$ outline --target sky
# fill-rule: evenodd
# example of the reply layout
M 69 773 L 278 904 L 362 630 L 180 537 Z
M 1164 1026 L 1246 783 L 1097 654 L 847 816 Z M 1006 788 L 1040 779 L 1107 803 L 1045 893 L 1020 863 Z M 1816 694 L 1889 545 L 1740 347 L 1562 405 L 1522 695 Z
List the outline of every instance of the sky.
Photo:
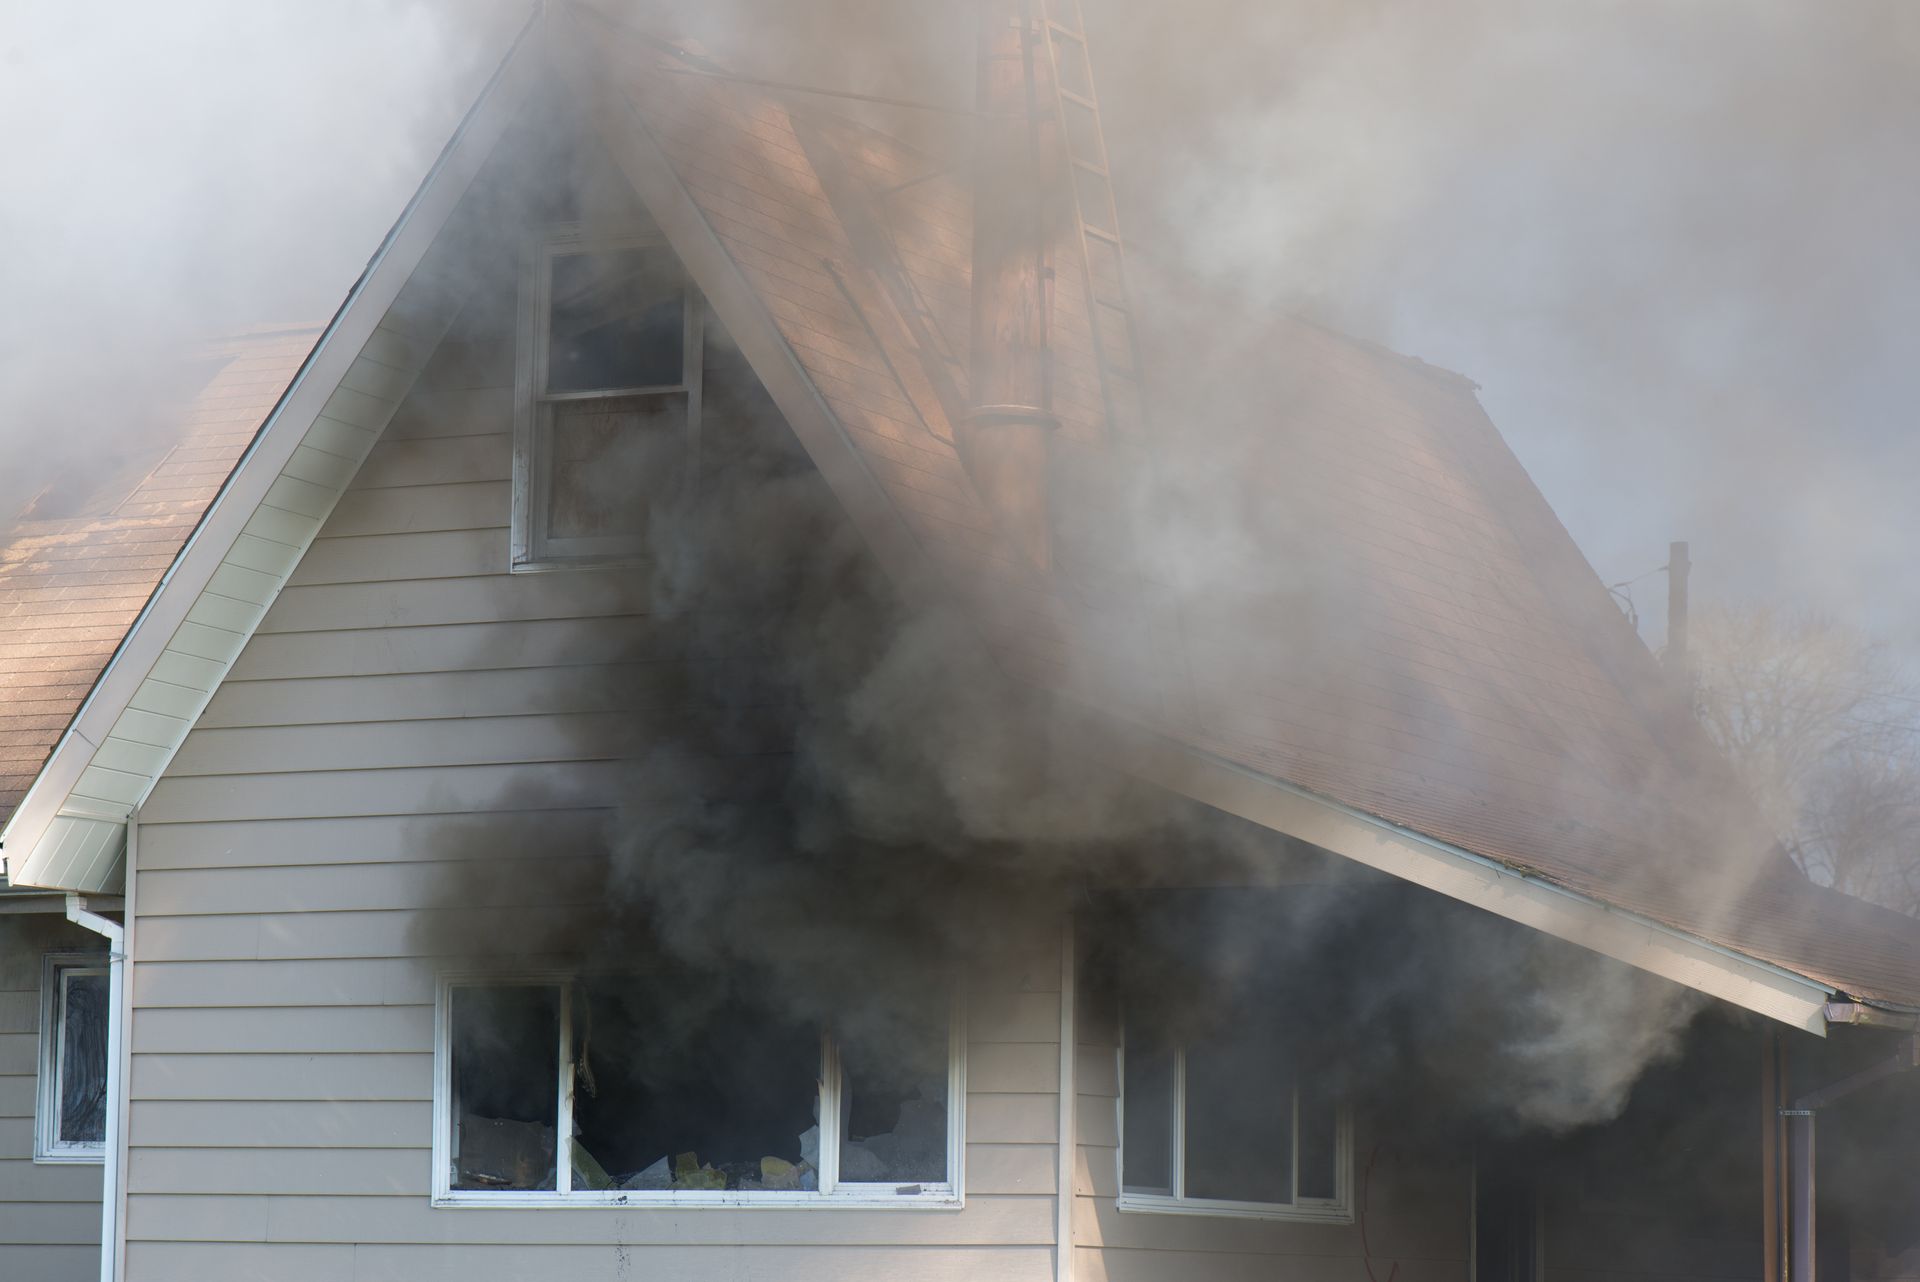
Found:
M 1891 0 L 1820 6 L 1769 0 L 1604 0 L 1564 7 L 1505 0 L 1199 0 L 1179 6 L 1084 0 L 1125 228 L 1141 259 L 1272 308 L 1299 312 L 1471 376 L 1497 424 L 1606 582 L 1630 579 L 1651 643 L 1662 633 L 1667 543 L 1691 540 L 1698 597 L 1762 598 L 1824 609 L 1920 656 L 1920 582 L 1907 565 L 1920 525 L 1909 490 L 1920 463 L 1909 407 L 1920 401 L 1920 367 L 1907 350 L 1920 324 L 1920 167 L 1910 162 L 1920 104 L 1920 9 Z M 57 460 L 113 447 L 172 386 L 183 348 L 201 336 L 261 323 L 325 319 L 345 292 L 520 23 L 520 0 L 202 0 L 159 6 L 81 0 L 0 0 L 0 239 L 0 509 L 17 510 Z M 936 0 L 791 0 L 701 4 L 692 25 L 717 48 L 745 14 L 760 37 L 740 65 L 959 103 L 968 95 L 967 24 Z

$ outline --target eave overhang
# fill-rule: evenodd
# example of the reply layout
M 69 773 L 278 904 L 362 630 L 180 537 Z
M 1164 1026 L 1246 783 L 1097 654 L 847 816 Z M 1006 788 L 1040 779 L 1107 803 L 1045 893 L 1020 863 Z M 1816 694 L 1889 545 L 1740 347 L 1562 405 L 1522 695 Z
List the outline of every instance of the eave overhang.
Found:
M 1065 730 L 1082 750 L 1122 772 L 1411 883 L 1466 903 L 1783 1023 L 1824 1037 L 1828 1025 L 1827 1006 L 1840 992 L 1835 987 L 1708 940 L 1273 777 L 1083 707 L 1065 714 Z

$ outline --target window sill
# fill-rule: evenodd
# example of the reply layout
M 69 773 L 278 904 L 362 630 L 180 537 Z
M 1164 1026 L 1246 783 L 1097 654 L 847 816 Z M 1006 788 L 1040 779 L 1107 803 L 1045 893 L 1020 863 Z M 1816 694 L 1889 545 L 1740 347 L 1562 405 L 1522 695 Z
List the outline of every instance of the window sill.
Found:
M 44 1165 L 85 1164 L 104 1164 L 104 1147 L 79 1149 L 44 1151 L 36 1151 L 32 1159 L 34 1163 Z
M 858 1192 L 824 1194 L 803 1192 L 763 1192 L 753 1193 L 626 1191 L 584 1192 L 580 1193 L 452 1191 L 436 1195 L 431 1204 L 437 1208 L 466 1209 L 538 1209 L 605 1208 L 636 1210 L 689 1210 L 712 1209 L 741 1210 L 785 1209 L 958 1210 L 964 1207 L 963 1196 L 947 1188 L 910 1195 Z
M 509 567 L 509 574 L 538 574 L 558 572 L 595 570 L 630 570 L 651 565 L 650 557 L 641 552 L 569 558 L 555 558 L 533 559 L 512 562 Z
M 1177 1200 L 1173 1198 L 1146 1194 L 1121 1194 L 1116 1200 L 1116 1208 L 1121 1212 L 1334 1224 L 1351 1224 L 1354 1218 L 1350 1207 L 1337 1203 L 1283 1205 L 1196 1199 Z

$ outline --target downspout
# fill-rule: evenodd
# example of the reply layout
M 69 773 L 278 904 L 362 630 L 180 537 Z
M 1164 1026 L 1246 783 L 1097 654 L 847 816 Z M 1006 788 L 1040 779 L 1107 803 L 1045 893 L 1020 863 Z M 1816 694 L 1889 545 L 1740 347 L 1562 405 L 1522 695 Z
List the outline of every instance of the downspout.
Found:
M 125 926 L 87 908 L 85 896 L 71 891 L 66 896 L 66 917 L 72 922 L 105 938 L 109 949 L 109 991 L 107 1057 L 107 1084 L 101 1204 L 100 1282 L 119 1282 L 124 1245 L 123 1222 L 125 1159 L 125 1104 L 127 1096 L 127 1040 L 126 1035 Z M 136 824 L 130 817 L 128 827 L 126 903 L 130 909 Z
M 1056 1237 L 1055 1282 L 1072 1282 L 1074 1259 L 1073 1231 L 1074 1183 L 1077 1149 L 1076 1117 L 1077 1089 L 1076 1058 L 1077 1034 L 1075 1024 L 1077 998 L 1075 990 L 1076 944 L 1072 911 L 1064 916 L 1061 937 L 1059 1045 L 1059 1115 L 1057 1140 Z
M 1761 1119 L 1763 1282 L 1784 1282 L 1789 1242 L 1783 1219 L 1783 1110 L 1785 1102 L 1784 1044 L 1777 1028 L 1769 1024 L 1763 1031 L 1761 1042 Z
M 1789 1205 L 1787 1219 L 1789 1238 L 1789 1277 L 1792 1282 L 1814 1282 L 1816 1271 L 1815 1113 L 1811 1107 L 1782 1108 L 1779 1113 L 1786 1123 L 1789 1171 Z

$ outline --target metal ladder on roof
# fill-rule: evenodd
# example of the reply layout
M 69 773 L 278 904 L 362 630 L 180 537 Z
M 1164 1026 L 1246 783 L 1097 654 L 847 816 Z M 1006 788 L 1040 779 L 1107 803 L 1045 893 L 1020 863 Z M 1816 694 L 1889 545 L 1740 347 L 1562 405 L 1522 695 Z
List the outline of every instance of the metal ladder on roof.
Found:
M 1062 141 L 1068 163 L 1070 191 L 1085 264 L 1091 337 L 1109 424 L 1119 440 L 1142 443 L 1146 435 L 1146 409 L 1136 332 L 1129 306 L 1125 264 L 1106 149 L 1079 0 L 1035 0 L 1052 61 Z

